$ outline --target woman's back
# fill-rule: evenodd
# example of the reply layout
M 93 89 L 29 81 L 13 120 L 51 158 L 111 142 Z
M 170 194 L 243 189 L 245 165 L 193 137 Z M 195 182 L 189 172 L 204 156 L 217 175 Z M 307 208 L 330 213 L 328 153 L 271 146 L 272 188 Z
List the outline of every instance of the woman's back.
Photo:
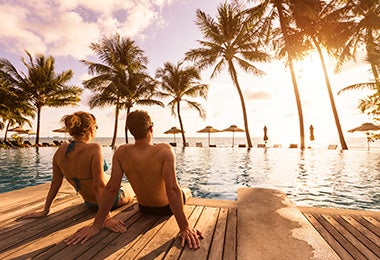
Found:
M 81 194 L 84 200 L 91 203 L 97 203 L 95 192 L 97 185 L 101 184 L 105 185 L 106 179 L 103 170 L 102 147 L 97 143 L 85 143 L 76 141 L 72 141 L 68 144 L 62 144 L 54 155 L 53 162 L 53 171 L 61 172 L 70 183 L 76 190 L 77 192 Z

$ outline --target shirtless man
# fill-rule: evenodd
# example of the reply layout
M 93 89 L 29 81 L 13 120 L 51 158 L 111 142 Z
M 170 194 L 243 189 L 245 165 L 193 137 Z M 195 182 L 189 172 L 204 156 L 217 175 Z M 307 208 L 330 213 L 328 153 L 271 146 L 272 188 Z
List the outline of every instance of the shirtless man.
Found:
M 79 230 L 65 241 L 69 244 L 85 243 L 90 238 L 95 235 L 105 226 L 109 229 L 115 232 L 127 232 L 124 223 L 119 220 L 108 219 L 108 213 L 112 206 L 112 202 L 117 194 L 124 173 L 125 173 L 136 195 L 140 210 L 144 213 L 160 215 L 168 215 L 174 214 L 180 230 L 181 243 L 183 247 L 186 241 L 190 249 L 198 249 L 200 246 L 200 239 L 204 237 L 201 232 L 189 226 L 187 219 L 184 213 L 183 206 L 184 198 L 181 190 L 178 184 L 175 171 L 175 156 L 172 148 L 169 144 L 163 143 L 153 145 L 152 141 L 153 137 L 153 124 L 148 114 L 144 111 L 134 111 L 129 114 L 127 122 L 128 127 L 135 139 L 135 144 L 126 144 L 119 147 L 113 157 L 111 178 L 107 184 L 103 194 L 103 198 L 93 224 Z

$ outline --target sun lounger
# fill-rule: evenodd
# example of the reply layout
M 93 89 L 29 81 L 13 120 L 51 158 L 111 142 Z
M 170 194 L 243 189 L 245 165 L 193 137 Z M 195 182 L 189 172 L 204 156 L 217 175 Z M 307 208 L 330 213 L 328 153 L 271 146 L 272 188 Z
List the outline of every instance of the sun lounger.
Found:
M 328 147 L 328 150 L 335 150 L 337 147 L 337 145 L 333 145 L 331 143 Z
M 298 145 L 296 144 L 291 144 L 290 143 L 289 148 L 294 149 L 294 148 L 298 148 Z
M 176 147 L 177 145 L 177 143 L 175 142 L 170 142 L 170 144 L 171 146 Z
M 196 145 L 196 147 L 203 147 L 202 143 L 201 142 L 197 142 Z
M 267 146 L 264 144 L 258 144 L 257 147 L 260 148 L 265 148 Z

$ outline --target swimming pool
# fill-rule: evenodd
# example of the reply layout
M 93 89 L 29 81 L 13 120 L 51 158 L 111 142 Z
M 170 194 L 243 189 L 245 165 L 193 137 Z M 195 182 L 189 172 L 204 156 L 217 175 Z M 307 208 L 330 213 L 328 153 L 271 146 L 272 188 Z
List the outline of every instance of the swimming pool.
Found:
M 251 149 L 223 147 L 219 148 L 193 147 L 175 148 L 177 160 L 177 171 L 179 183 L 190 188 L 194 197 L 235 200 L 238 187 L 262 187 L 278 189 L 286 193 L 296 205 L 360 209 L 380 210 L 380 154 L 379 150 L 369 151 L 360 151 L 350 150 L 346 151 L 319 149 L 307 149 L 303 151 L 285 148 L 279 149 L 272 148 L 268 149 L 258 148 Z M 41 147 L 40 148 L 0 149 L 0 191 L 4 192 L 51 181 L 51 159 L 57 147 Z M 103 147 L 104 157 L 110 165 L 114 151 L 108 147 Z

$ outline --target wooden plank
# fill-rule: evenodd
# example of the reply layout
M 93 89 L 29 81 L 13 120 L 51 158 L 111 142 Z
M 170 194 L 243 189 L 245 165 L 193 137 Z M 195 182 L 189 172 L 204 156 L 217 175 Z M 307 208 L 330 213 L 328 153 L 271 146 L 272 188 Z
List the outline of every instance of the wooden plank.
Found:
M 8 250 L 12 248 L 18 248 L 23 245 L 33 241 L 39 238 L 42 238 L 49 235 L 49 234 L 57 231 L 72 223 L 77 219 L 83 221 L 87 219 L 93 218 L 95 212 L 88 210 L 85 206 L 79 205 L 76 206 L 64 211 L 59 214 L 51 215 L 45 218 L 34 220 L 37 224 L 25 229 L 20 232 L 12 232 L 13 234 L 5 239 L 1 240 L 0 244 L 1 248 Z
M 368 259 L 373 259 L 377 258 L 376 255 L 363 244 L 358 237 L 354 236 L 350 231 L 355 231 L 349 227 L 349 229 L 344 228 L 347 225 L 343 225 L 341 224 L 345 222 L 340 222 L 335 219 L 335 218 L 331 216 L 323 215 L 323 216 L 341 235 L 363 255 Z
M 347 216 L 342 216 L 336 220 L 343 226 L 357 239 L 365 246 L 380 258 L 380 248 L 373 242 L 372 241 L 380 240 L 380 239 L 376 237 L 373 233 L 366 228 L 361 225 L 354 218 Z M 372 237 L 372 239 L 370 238 L 368 237 Z
M 226 226 L 228 214 L 228 209 L 224 208 L 221 208 L 217 220 L 215 231 L 211 242 L 210 251 L 208 257 L 209 259 L 213 259 L 217 260 L 219 259 L 223 259 L 223 251 L 225 239 L 226 231 Z
M 223 253 L 223 259 L 227 260 L 236 259 L 237 259 L 237 236 L 236 232 L 237 228 L 237 210 L 235 209 L 229 209 L 228 212 L 227 224 L 226 229 L 225 241 Z
M 49 215 L 43 218 L 35 219 L 21 219 L 15 216 L 14 217 L 4 221 L 2 221 L 3 225 L 0 231 L 0 241 L 16 233 L 20 233 L 31 228 L 32 226 L 37 225 L 41 222 L 47 221 L 46 219 L 59 216 L 60 214 L 64 214 L 64 210 L 68 208 L 75 207 L 78 205 L 82 204 L 82 199 L 77 197 L 75 198 L 71 198 L 51 208 Z
M 120 238 L 118 237 L 122 235 L 120 233 L 110 232 L 104 232 L 92 238 L 94 246 L 87 246 L 87 242 L 85 245 L 87 247 L 78 259 L 99 259 L 111 254 L 116 250 L 115 243 L 117 243 Z M 127 210 L 122 212 L 114 218 L 121 219 L 124 223 L 127 229 L 127 233 L 129 232 L 129 228 L 137 222 L 142 220 L 139 219 L 144 215 L 138 210 L 137 204 L 132 207 L 129 207 Z M 125 243 L 125 241 L 122 241 L 121 244 Z
M 335 227 L 335 226 L 330 223 L 330 216 L 320 215 L 316 217 L 318 220 L 325 228 L 342 246 L 354 259 L 364 259 L 364 257 L 360 252 L 360 251 L 353 246 Z
M 322 223 L 326 224 L 325 222 L 321 223 L 317 220 L 320 219 L 320 214 L 303 213 L 308 220 L 321 235 L 326 241 L 333 249 L 341 259 L 354 259 L 347 251 L 334 237 L 325 227 Z
M 164 225 L 159 231 L 145 246 L 140 252 L 139 254 L 134 257 L 137 259 L 162 259 L 166 254 L 173 244 L 178 235 L 179 231 L 178 225 L 173 215 Z M 190 205 L 185 205 L 184 210 L 186 217 L 189 218 L 196 206 Z M 123 258 L 127 257 L 124 254 Z
M 71 257 L 81 259 L 93 259 L 96 254 L 102 250 L 107 251 L 108 247 L 112 248 L 112 244 L 115 239 L 121 234 L 119 233 L 115 233 L 108 230 L 102 230 L 98 235 L 92 238 L 83 245 L 78 245 L 65 247 L 63 250 L 59 250 L 59 246 L 57 249 L 52 249 L 46 253 L 45 259 L 53 257 L 58 259 L 61 258 L 65 258 L 65 254 Z M 140 213 L 136 204 L 132 204 L 125 211 L 121 211 L 115 214 L 115 218 L 119 218 L 125 223 L 126 227 L 130 226 L 142 217 L 142 214 Z
M 207 259 L 216 224 L 217 219 L 219 212 L 220 208 L 209 207 L 205 207 L 195 227 L 199 230 L 204 234 L 204 238 L 202 241 L 202 246 L 196 250 L 192 250 L 187 247 L 182 252 L 180 259 L 187 259 L 191 260 L 196 259 Z
M 81 218 L 78 218 L 78 222 L 73 223 L 73 220 L 62 221 L 61 223 L 57 223 L 56 230 L 55 232 L 49 229 L 41 230 L 41 234 L 35 231 L 31 236 L 27 236 L 24 242 L 20 243 L 15 247 L 12 246 L 11 249 L 7 249 L 4 254 L 0 254 L 0 258 L 5 256 L 20 257 L 22 258 L 25 255 L 30 255 L 33 253 L 37 255 L 41 253 L 40 251 L 44 249 L 48 249 L 55 248 L 52 245 L 56 246 L 56 244 L 62 241 L 66 232 L 72 233 L 81 226 L 82 220 Z M 82 218 L 88 219 L 88 214 L 84 214 Z M 71 225 L 70 228 L 66 228 L 68 224 Z
M 178 259 L 184 249 L 185 248 L 182 248 L 180 239 L 181 238 L 177 237 L 172 246 L 165 256 L 164 255 L 164 259 Z M 196 206 L 195 208 L 188 219 L 189 225 L 189 226 L 194 227 L 196 224 L 198 220 L 198 219 L 201 215 L 204 208 L 203 206 Z
M 372 220 L 368 218 L 367 218 L 357 217 L 356 220 L 364 226 L 366 227 L 379 237 L 380 237 L 380 231 L 379 222 L 376 220 L 372 218 Z
M 31 255 L 37 256 L 41 259 L 43 259 L 44 255 L 48 255 L 53 252 L 57 252 L 65 248 L 66 246 L 62 239 L 71 235 L 80 228 L 91 223 L 92 223 L 95 212 L 88 209 L 82 205 L 77 205 L 87 210 L 80 214 L 72 215 L 62 215 L 54 221 L 57 225 L 52 228 L 41 224 L 39 229 L 34 229 L 35 231 L 34 236 L 28 238 L 28 242 L 20 245 L 19 246 L 7 251 L 8 255 L 16 256 Z M 76 211 L 74 210 L 76 209 L 71 208 L 67 209 L 68 214 Z M 117 214 L 117 209 L 112 214 Z M 69 252 L 67 255 L 70 255 L 70 249 Z

